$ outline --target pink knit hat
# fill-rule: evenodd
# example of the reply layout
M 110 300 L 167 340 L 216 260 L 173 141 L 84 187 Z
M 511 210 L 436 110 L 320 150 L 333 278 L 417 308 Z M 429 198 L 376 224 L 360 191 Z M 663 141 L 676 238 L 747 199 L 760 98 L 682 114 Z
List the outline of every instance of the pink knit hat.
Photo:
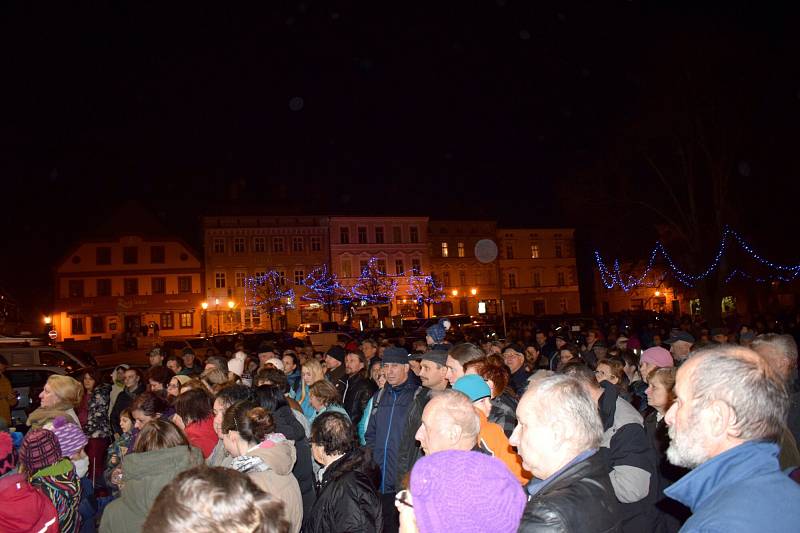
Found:
M 661 347 L 651 347 L 643 352 L 639 363 L 644 363 L 646 362 L 654 365 L 659 368 L 673 367 L 674 363 L 673 359 L 669 351 Z

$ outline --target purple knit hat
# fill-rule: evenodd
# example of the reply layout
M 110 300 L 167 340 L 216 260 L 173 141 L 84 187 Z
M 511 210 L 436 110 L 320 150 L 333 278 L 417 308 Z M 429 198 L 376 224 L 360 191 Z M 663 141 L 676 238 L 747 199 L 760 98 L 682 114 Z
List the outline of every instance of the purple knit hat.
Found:
M 440 452 L 422 458 L 415 464 L 410 477 L 410 488 L 415 516 L 419 530 L 426 533 L 477 533 L 490 531 L 494 533 L 517 532 L 527 499 L 520 483 L 500 460 L 478 452 L 453 450 Z
M 63 457 L 70 457 L 79 452 L 85 447 L 88 442 L 88 438 L 78 425 L 68 422 L 64 416 L 54 418 L 52 431 L 57 437 L 62 453 Z
M 28 475 L 32 475 L 40 470 L 56 463 L 63 457 L 58 440 L 52 431 L 44 429 L 31 429 L 25 436 L 19 450 L 19 459 L 25 465 Z

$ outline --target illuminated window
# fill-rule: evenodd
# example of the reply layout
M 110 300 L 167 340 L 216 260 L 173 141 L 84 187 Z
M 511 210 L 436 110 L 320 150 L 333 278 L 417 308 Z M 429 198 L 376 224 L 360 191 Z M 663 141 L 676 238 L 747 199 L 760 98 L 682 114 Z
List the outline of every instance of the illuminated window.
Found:
M 189 312 L 181 312 L 180 315 L 180 328 L 184 329 L 188 329 L 193 328 L 193 313 Z
M 160 329 L 174 329 L 174 316 L 172 312 L 165 313 L 160 313 Z
M 442 242 L 441 245 L 441 256 L 445 258 L 449 256 L 448 247 L 448 243 L 446 242 Z
M 239 288 L 243 288 L 245 285 L 246 276 L 246 272 L 240 271 L 236 271 L 235 274 L 235 287 Z
M 225 272 L 216 272 L 215 275 L 215 288 L 219 289 L 227 287 L 226 286 L 226 277 Z
M 256 253 L 264 253 L 266 250 L 266 241 L 265 237 L 253 237 L 253 251 Z
M 465 246 L 463 242 L 458 242 L 457 245 L 457 251 L 458 257 L 465 257 Z
M 539 245 L 540 244 L 534 243 L 530 245 L 531 253 L 531 258 L 535 259 L 540 258 L 540 249 Z
M 352 277 L 352 263 L 350 258 L 341 260 L 341 271 L 342 277 L 347 278 Z

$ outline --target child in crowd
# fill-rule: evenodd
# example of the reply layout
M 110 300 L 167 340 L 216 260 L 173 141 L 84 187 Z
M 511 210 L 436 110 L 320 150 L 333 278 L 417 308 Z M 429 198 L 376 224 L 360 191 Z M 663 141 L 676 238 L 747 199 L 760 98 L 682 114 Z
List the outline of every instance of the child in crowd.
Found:
M 109 446 L 107 453 L 106 466 L 104 475 L 107 483 L 115 496 L 119 492 L 119 487 L 114 483 L 112 474 L 115 469 L 121 465 L 122 459 L 132 448 L 134 443 L 136 431 L 134 425 L 134 420 L 130 409 L 124 409 L 120 415 L 120 426 L 122 430 L 122 434 Z

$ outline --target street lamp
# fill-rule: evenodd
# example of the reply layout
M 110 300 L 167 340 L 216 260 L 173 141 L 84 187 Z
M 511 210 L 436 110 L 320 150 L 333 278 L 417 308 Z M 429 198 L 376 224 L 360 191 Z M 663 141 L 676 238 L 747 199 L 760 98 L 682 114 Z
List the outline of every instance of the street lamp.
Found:
M 457 297 L 458 295 L 458 290 L 456 289 L 452 289 L 451 293 L 453 297 Z
M 230 327 L 230 331 L 233 332 L 234 329 L 233 324 L 233 316 L 232 311 L 235 305 L 234 301 L 230 300 L 227 303 L 227 305 L 229 310 L 228 314 Z
M 471 288 L 470 292 L 472 296 L 476 296 L 477 292 L 477 288 Z
M 220 326 L 220 319 L 219 302 L 219 298 L 215 298 L 215 310 L 217 317 L 217 333 L 219 334 L 221 333 Z
M 52 321 L 52 320 L 51 316 L 47 315 L 45 316 L 44 317 L 44 324 L 48 326 L 51 325 Z
M 208 302 L 204 301 L 201 304 L 202 311 L 201 322 L 202 332 L 203 336 L 207 335 L 207 316 Z

